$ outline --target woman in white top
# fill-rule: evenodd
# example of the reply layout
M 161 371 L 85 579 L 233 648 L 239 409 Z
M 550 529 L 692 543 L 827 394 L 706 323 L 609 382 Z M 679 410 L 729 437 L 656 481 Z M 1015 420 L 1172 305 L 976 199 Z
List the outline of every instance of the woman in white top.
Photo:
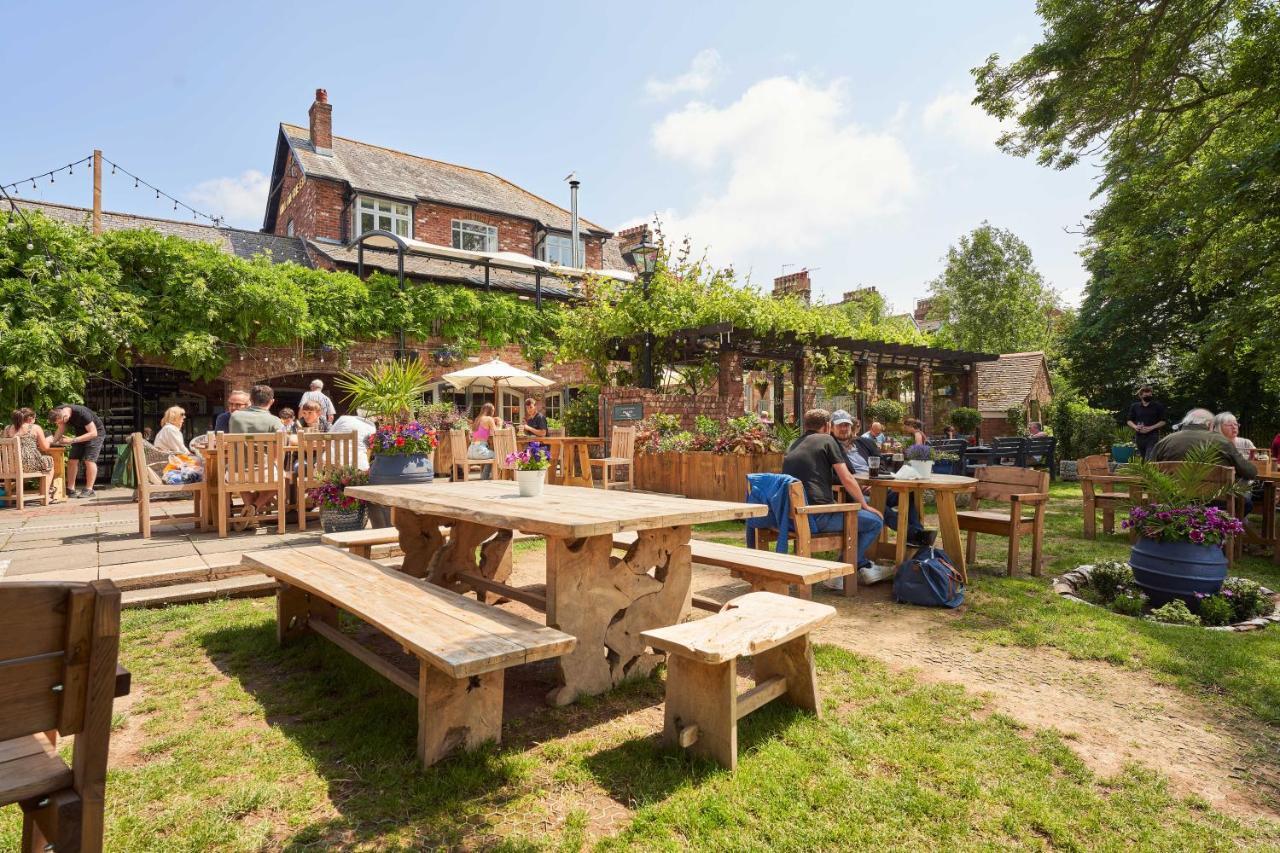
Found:
M 185 412 L 181 407 L 173 406 L 168 408 L 162 418 L 160 430 L 155 437 L 153 443 L 156 448 L 169 453 L 190 454 L 183 437 L 181 429 L 186 417 Z
M 1248 459 L 1251 451 L 1257 450 L 1252 441 L 1239 435 L 1239 427 L 1237 418 L 1232 413 L 1224 411 L 1214 416 L 1211 429 L 1221 433 L 1233 442 L 1238 450 Z

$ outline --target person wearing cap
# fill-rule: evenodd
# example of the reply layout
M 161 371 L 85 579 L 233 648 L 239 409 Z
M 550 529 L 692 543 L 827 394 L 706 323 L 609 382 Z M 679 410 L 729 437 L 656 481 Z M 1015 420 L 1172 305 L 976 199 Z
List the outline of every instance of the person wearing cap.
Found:
M 872 439 L 857 436 L 858 421 L 845 410 L 837 410 L 832 415 L 832 434 L 845 452 L 849 467 L 861 484 L 869 478 L 868 456 L 878 452 Z M 916 499 L 914 494 L 909 497 L 907 526 L 908 543 L 916 547 L 930 546 L 935 538 L 921 523 Z M 890 489 L 886 499 L 884 524 L 894 530 L 898 530 L 898 515 L 899 493 Z M 864 486 L 864 492 L 869 492 L 869 486 Z

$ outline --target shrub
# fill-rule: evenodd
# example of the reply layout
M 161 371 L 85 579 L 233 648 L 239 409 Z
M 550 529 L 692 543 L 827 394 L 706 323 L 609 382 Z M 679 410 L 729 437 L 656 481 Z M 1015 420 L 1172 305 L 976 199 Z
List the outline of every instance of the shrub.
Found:
M 564 409 L 564 419 L 566 434 L 572 436 L 599 436 L 599 388 L 592 386 L 581 388 L 578 394 Z
M 907 413 L 906 405 L 898 401 L 890 398 L 883 398 L 864 405 L 864 419 L 868 424 L 872 421 L 878 421 L 886 425 L 900 423 Z
M 1116 613 L 1132 617 L 1140 617 L 1148 602 L 1147 596 L 1139 590 L 1127 588 L 1120 591 L 1111 603 L 1110 608 Z
M 1167 624 L 1197 626 L 1201 624 L 1200 618 L 1191 612 L 1181 599 L 1174 599 L 1161 607 L 1154 610 L 1150 613 L 1150 617 L 1156 621 Z
M 1269 597 L 1263 594 L 1261 585 L 1249 579 L 1240 577 L 1230 577 L 1225 580 L 1220 593 L 1225 598 L 1229 599 L 1234 611 L 1233 622 L 1240 622 L 1255 618 L 1258 616 L 1270 613 L 1273 605 Z
M 1216 594 L 1198 600 L 1197 612 L 1202 624 L 1206 626 L 1224 626 L 1230 624 L 1234 621 L 1234 609 L 1232 601 L 1220 594 Z
M 718 435 L 721 431 L 721 426 L 719 422 L 709 416 L 703 415 L 697 415 L 695 418 L 695 431 L 701 435 L 712 436 Z
M 957 407 L 950 412 L 950 422 L 960 433 L 973 434 L 982 421 L 982 416 L 979 410 L 969 407 Z
M 1133 586 L 1134 578 L 1131 567 L 1125 562 L 1110 560 L 1100 562 L 1094 566 L 1090 574 L 1090 583 L 1102 602 L 1106 604 L 1110 603 L 1127 587 Z
M 1060 459 L 1078 459 L 1094 454 L 1108 452 L 1117 432 L 1116 421 L 1111 411 L 1093 408 L 1082 402 L 1071 402 L 1053 407 L 1051 425 L 1058 443 L 1057 450 Z

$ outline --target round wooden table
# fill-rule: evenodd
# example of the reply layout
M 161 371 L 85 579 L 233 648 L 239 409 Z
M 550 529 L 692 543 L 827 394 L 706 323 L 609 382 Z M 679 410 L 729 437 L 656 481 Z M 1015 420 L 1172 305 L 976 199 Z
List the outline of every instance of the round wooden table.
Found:
M 925 478 L 915 479 L 899 479 L 890 477 L 864 478 L 860 482 L 871 487 L 871 505 L 884 513 L 890 489 L 898 494 L 898 528 L 893 545 L 889 543 L 889 525 L 884 526 L 877 547 L 877 556 L 884 556 L 892 546 L 895 567 L 905 561 L 909 502 L 911 496 L 915 495 L 918 511 L 923 514 L 923 495 L 926 490 L 934 491 L 939 522 L 939 527 L 944 549 L 967 582 L 967 570 L 958 521 L 955 497 L 957 493 L 971 491 L 977 483 L 976 479 L 968 476 L 935 474 Z

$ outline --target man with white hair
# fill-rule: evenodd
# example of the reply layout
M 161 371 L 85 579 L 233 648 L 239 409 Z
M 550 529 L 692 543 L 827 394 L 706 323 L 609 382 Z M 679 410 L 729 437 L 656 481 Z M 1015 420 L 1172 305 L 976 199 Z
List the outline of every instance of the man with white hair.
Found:
M 309 402 L 314 402 L 321 407 L 321 416 L 331 425 L 336 417 L 336 409 L 332 401 L 323 391 L 323 381 L 315 378 L 310 384 L 310 390 L 301 395 L 299 409 Z
M 1197 408 L 1188 411 L 1182 420 L 1180 430 L 1164 437 L 1156 444 L 1153 455 L 1154 461 L 1182 461 L 1193 447 L 1209 444 L 1218 449 L 1222 464 L 1235 468 L 1237 480 L 1250 480 L 1257 476 L 1256 467 L 1243 456 L 1232 441 L 1222 434 L 1211 430 L 1215 415 L 1205 409 Z

